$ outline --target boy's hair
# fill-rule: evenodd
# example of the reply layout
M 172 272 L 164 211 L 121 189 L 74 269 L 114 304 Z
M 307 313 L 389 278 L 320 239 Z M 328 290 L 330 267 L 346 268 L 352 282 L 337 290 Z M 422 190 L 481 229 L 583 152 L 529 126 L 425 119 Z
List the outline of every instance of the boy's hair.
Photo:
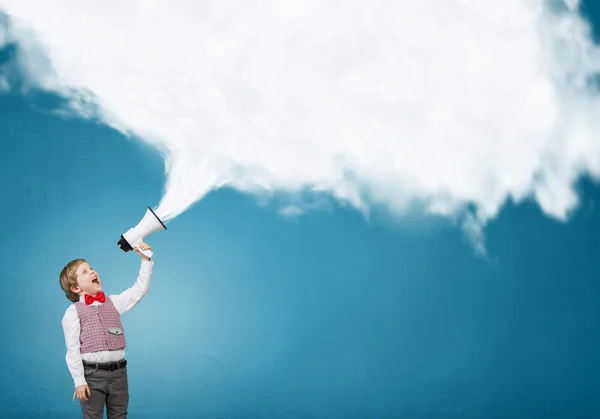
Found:
M 84 259 L 76 259 L 69 262 L 63 269 L 60 274 L 60 284 L 68 299 L 73 302 L 78 302 L 80 298 L 79 295 L 71 290 L 71 286 L 77 286 L 78 284 L 76 271 L 80 264 L 87 261 Z

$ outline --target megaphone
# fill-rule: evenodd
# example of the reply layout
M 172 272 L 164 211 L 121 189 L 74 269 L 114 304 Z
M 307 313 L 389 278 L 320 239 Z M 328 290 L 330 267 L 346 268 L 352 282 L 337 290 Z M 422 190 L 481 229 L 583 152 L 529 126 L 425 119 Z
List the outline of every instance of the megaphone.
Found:
M 129 229 L 126 233 L 122 234 L 117 244 L 125 253 L 134 249 L 142 242 L 142 240 L 152 233 L 161 230 L 166 230 L 167 228 L 157 215 L 154 212 L 149 206 L 141 221 L 134 227 Z M 140 250 L 141 253 L 148 257 L 152 257 L 153 253 L 149 250 Z

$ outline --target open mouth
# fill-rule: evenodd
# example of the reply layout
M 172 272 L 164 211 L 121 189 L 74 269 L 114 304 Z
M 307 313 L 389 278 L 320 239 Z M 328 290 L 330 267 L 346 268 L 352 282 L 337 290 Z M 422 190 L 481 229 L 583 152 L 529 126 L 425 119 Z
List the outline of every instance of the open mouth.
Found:
M 99 280 L 96 278 L 97 279 L 93 279 L 92 282 L 93 283 L 99 284 Z

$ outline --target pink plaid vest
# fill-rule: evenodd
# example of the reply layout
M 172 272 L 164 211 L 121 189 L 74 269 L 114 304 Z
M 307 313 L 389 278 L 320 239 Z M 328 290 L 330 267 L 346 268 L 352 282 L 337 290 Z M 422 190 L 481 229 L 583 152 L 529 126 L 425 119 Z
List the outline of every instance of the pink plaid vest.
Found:
M 125 348 L 126 342 L 124 332 L 119 313 L 114 306 L 110 298 L 107 296 L 105 302 L 98 305 L 88 305 L 82 301 L 75 303 L 80 322 L 80 353 L 86 353 L 110 350 L 116 350 Z

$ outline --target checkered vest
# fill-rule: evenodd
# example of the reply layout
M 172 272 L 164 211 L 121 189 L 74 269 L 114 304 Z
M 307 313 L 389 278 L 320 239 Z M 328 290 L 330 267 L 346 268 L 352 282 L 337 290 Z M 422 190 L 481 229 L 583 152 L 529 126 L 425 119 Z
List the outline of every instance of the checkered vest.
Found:
M 110 298 L 107 296 L 105 302 L 97 305 L 88 305 L 82 301 L 76 302 L 75 306 L 77 310 L 80 322 L 80 353 L 86 353 L 110 350 L 116 350 L 125 348 L 126 342 L 119 313 L 114 306 Z

